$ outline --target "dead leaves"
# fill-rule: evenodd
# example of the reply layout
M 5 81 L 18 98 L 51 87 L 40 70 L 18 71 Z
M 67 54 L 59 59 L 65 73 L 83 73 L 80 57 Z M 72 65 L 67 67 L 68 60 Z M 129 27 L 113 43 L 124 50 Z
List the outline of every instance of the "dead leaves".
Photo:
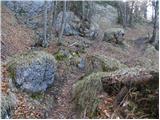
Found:
M 105 119 L 110 118 L 113 111 L 113 105 L 114 97 L 104 96 L 105 95 L 100 95 L 99 98 L 103 100 L 102 101 L 98 106 L 97 108 L 99 112 L 97 113 L 99 113 L 99 117 L 103 119 Z
M 29 119 L 33 118 L 31 119 L 39 118 L 43 118 L 44 115 L 43 114 L 41 111 L 41 109 L 36 106 L 32 105 L 34 104 L 29 104 L 29 101 L 27 101 L 28 99 L 24 96 L 22 94 L 18 94 L 17 96 L 19 101 L 17 107 L 15 107 L 14 112 L 12 118 L 15 119 L 21 119 L 19 118 L 24 119 Z

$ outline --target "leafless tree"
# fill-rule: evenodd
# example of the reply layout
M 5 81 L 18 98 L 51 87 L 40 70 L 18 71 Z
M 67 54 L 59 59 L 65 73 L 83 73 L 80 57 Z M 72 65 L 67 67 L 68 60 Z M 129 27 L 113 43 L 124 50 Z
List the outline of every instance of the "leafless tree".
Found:
M 49 43 L 48 45 L 47 34 L 47 11 L 48 3 L 49 2 L 45 1 L 44 6 L 44 40 L 42 42 L 42 46 L 44 47 L 48 47 Z
M 62 2 L 64 3 L 63 7 L 63 14 L 62 18 L 61 29 L 58 40 L 58 44 L 61 44 L 62 42 L 62 37 L 64 30 L 65 26 L 66 12 L 66 0 Z
M 53 23 L 52 25 L 53 21 L 54 5 L 54 1 L 51 1 L 51 7 L 50 12 L 51 10 L 50 14 L 48 22 L 49 20 L 48 29 L 48 30 L 50 38 L 51 41 L 53 37 L 53 33 L 52 35 L 53 31 L 52 27 L 53 29 Z
M 54 3 L 53 18 L 52 24 L 53 26 L 56 18 L 57 12 L 57 0 L 55 0 Z
M 154 0 L 156 1 L 152 1 L 153 6 L 154 8 L 154 10 L 155 14 L 154 12 L 153 26 L 153 33 L 151 38 L 150 43 L 155 44 L 157 44 L 158 40 L 158 38 L 156 38 L 157 34 L 158 24 L 159 10 L 159 4 L 158 6 L 159 2 L 158 0 Z
M 85 2 L 86 1 L 82 0 L 82 18 L 84 21 L 85 17 Z

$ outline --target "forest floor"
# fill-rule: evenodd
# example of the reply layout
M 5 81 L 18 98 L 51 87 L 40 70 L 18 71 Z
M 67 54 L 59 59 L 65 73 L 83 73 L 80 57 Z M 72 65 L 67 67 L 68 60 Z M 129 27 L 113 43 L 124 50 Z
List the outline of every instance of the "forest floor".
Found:
M 59 77 L 60 81 L 57 81 L 55 84 L 57 87 L 52 87 L 48 89 L 45 95 L 39 96 L 35 99 L 31 100 L 27 94 L 17 90 L 12 90 L 16 95 L 19 102 L 17 106 L 14 111 L 12 118 L 50 118 L 55 119 L 74 118 L 78 118 L 77 114 L 74 109 L 74 106 L 72 102 L 72 88 L 73 84 L 81 78 L 84 74 L 84 72 L 76 68 L 68 67 L 66 61 L 60 61 L 58 64 Z M 65 49 L 73 49 L 68 46 L 76 42 L 85 42 L 89 46 L 85 48 L 85 52 L 80 54 L 80 57 L 84 57 L 87 55 L 98 54 L 102 54 L 117 59 L 130 67 L 134 67 L 138 64 L 137 62 L 142 56 L 146 57 L 144 51 L 146 48 L 147 44 L 144 44 L 146 40 L 142 39 L 135 41 L 139 38 L 146 37 L 148 32 L 152 32 L 152 26 L 144 26 L 140 25 L 135 28 L 128 28 L 126 35 L 125 42 L 125 46 L 121 45 L 117 45 L 103 41 L 99 40 L 89 40 L 89 39 L 76 36 L 64 36 L 64 43 Z M 16 24 L 10 23 L 6 21 L 6 22 L 2 24 L 2 29 L 9 32 L 1 33 L 6 36 L 2 41 L 3 45 L 2 50 L 2 62 L 6 62 L 7 58 L 17 53 L 27 51 L 32 49 L 31 47 L 32 43 L 33 31 L 28 29 L 23 26 L 16 26 Z M 59 49 L 61 47 L 56 45 L 56 38 L 51 41 L 49 48 L 38 48 L 38 50 L 42 50 L 47 51 L 52 54 L 55 54 Z M 9 81 L 7 77 L 7 72 L 4 64 L 4 67 L 2 63 L 2 88 L 6 93 L 5 89 L 9 89 L 8 87 Z M 152 55 L 154 56 L 149 56 L 149 60 L 150 59 L 157 63 L 158 61 L 158 52 Z M 10 13 L 5 13 L 6 16 L 2 16 L 2 22 L 6 19 L 10 18 Z M 16 30 L 16 34 L 12 32 Z M 28 39 L 28 34 L 30 36 Z

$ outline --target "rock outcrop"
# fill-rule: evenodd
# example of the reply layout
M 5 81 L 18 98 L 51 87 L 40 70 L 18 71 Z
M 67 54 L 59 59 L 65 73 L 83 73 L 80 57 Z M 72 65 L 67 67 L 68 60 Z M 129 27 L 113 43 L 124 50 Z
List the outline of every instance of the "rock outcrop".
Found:
M 91 24 L 93 25 L 90 25 L 100 29 L 104 31 L 108 28 L 111 28 L 111 26 L 117 23 L 118 13 L 116 9 L 116 8 L 113 7 L 109 5 L 105 6 L 97 4 L 94 4 L 94 14 L 91 18 Z
M 127 66 L 121 63 L 117 60 L 116 59 L 107 57 L 103 55 L 90 55 L 92 56 L 87 56 L 85 59 L 85 69 L 87 73 L 93 72 L 104 71 L 102 72 L 107 72 L 114 71 L 121 68 L 126 68 Z
M 107 29 L 104 33 L 104 35 L 103 40 L 108 42 L 112 42 L 119 43 L 123 41 L 124 39 L 125 32 L 124 29 L 120 28 L 110 28 L 112 29 Z
M 49 86 L 49 85 L 53 84 L 54 81 L 56 76 L 56 61 L 54 57 L 54 56 L 42 51 L 31 51 L 33 52 L 29 52 L 19 55 L 16 56 L 8 62 L 8 69 L 10 73 L 10 75 L 13 81 L 16 85 L 18 87 L 27 92 L 36 92 L 45 91 Z
M 79 34 L 78 30 L 80 26 L 80 19 L 72 12 L 66 12 L 65 15 L 66 19 L 65 17 L 65 24 L 64 33 L 62 34 L 67 35 L 78 35 Z M 60 12 L 57 17 L 56 21 L 55 22 L 55 28 L 58 33 L 59 33 L 60 29 L 61 31 L 61 26 L 63 14 L 63 12 Z

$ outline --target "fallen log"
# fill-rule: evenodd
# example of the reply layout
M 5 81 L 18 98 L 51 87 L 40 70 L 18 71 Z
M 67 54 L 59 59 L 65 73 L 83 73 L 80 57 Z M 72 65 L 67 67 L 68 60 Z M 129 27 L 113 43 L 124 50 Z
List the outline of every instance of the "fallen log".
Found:
M 106 76 L 102 77 L 102 79 L 101 80 L 103 85 L 106 86 L 116 84 L 121 84 L 129 87 L 133 85 L 146 84 L 150 82 L 152 82 L 156 84 L 158 84 L 159 78 L 159 74 L 158 72 L 150 71 L 145 69 L 135 68 L 126 68 L 128 69 L 124 69 L 122 70 L 116 71 Z

